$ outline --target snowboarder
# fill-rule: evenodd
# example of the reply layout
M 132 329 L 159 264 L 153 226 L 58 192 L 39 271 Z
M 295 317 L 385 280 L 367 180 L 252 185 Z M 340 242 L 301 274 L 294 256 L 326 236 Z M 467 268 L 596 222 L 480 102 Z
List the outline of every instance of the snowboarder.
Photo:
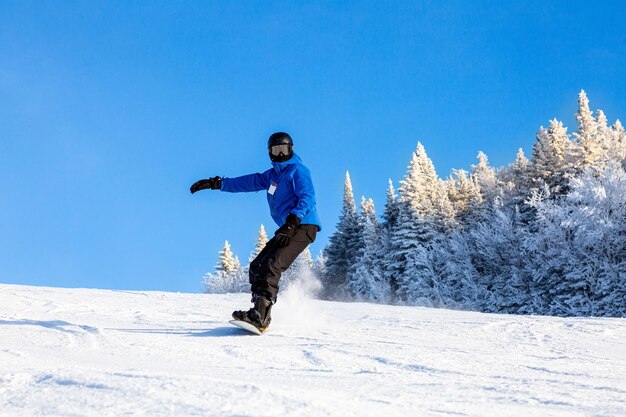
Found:
M 279 227 L 257 257 L 250 263 L 249 272 L 253 307 L 246 311 L 234 311 L 232 315 L 234 319 L 250 323 L 262 333 L 270 324 L 272 306 L 276 303 L 281 274 L 288 268 L 305 248 L 315 240 L 317 232 L 321 230 L 320 222 L 317 214 L 314 189 L 309 170 L 293 150 L 294 146 L 292 139 L 287 133 L 277 132 L 270 136 L 268 142 L 268 151 L 273 167 L 264 172 L 229 178 L 218 176 L 197 181 L 189 188 L 192 194 L 200 190 L 207 189 L 219 190 L 227 192 L 248 192 L 266 190 L 267 199 L 272 217 Z

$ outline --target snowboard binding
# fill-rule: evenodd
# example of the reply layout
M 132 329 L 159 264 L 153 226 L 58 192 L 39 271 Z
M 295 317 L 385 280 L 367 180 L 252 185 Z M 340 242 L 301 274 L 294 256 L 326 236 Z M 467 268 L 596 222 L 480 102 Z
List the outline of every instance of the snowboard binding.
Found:
M 250 324 L 260 332 L 259 334 L 265 331 L 268 327 L 271 321 L 271 310 L 273 302 L 262 296 L 254 294 L 253 295 L 252 301 L 255 305 L 247 311 L 240 310 L 232 312 L 232 316 L 235 321 L 241 321 Z

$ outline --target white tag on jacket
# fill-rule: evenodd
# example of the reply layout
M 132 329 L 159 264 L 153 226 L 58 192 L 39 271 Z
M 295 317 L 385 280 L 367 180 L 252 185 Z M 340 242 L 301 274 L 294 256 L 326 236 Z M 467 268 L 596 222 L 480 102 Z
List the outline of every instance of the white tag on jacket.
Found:
M 274 183 L 269 187 L 268 192 L 270 195 L 274 195 L 275 192 L 277 188 L 277 184 Z

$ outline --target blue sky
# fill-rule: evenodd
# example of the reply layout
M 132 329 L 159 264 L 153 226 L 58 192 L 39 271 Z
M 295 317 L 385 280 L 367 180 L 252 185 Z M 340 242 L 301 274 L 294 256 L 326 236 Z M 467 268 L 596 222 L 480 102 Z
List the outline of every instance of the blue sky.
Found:
M 233 194 L 205 191 L 192 196 L 187 189 L 195 180 L 217 175 L 236 176 L 267 169 L 266 136 L 280 129 L 293 135 L 297 151 L 313 173 L 324 229 L 313 246 L 314 255 L 325 245 L 338 219 L 345 171 L 350 170 L 356 195 L 373 197 L 381 213 L 388 179 L 400 180 L 418 140 L 423 143 L 442 177 L 455 167 L 468 169 L 481 149 L 495 166 L 511 163 L 519 146 L 529 154 L 537 129 L 556 116 L 574 130 L 577 93 L 582 87 L 589 93 L 592 109 L 603 108 L 611 122 L 626 117 L 626 9 L 621 1 L 449 2 L 272 2 L 51 2 L 1 1 L 0 14 L 0 282 L 58 286 L 199 291 L 202 274 L 211 269 L 226 238 L 243 261 L 248 258 L 261 222 L 273 233 L 276 227 L 270 218 L 263 193 Z

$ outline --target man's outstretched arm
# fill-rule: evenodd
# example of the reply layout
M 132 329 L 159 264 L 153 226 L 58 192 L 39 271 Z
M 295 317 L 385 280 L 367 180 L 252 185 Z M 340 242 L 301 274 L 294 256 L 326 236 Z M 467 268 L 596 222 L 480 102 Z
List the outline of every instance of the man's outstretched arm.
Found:
M 263 173 L 257 173 L 231 178 L 221 178 L 221 191 L 230 192 L 249 192 L 265 190 L 269 187 L 269 175 L 270 171 L 269 170 Z
M 205 189 L 219 190 L 229 192 L 249 192 L 267 189 L 269 180 L 269 171 L 265 171 L 267 172 L 251 174 L 233 178 L 221 177 L 218 176 L 207 179 L 202 179 L 196 182 L 191 186 L 190 190 L 192 194 L 198 191 Z

